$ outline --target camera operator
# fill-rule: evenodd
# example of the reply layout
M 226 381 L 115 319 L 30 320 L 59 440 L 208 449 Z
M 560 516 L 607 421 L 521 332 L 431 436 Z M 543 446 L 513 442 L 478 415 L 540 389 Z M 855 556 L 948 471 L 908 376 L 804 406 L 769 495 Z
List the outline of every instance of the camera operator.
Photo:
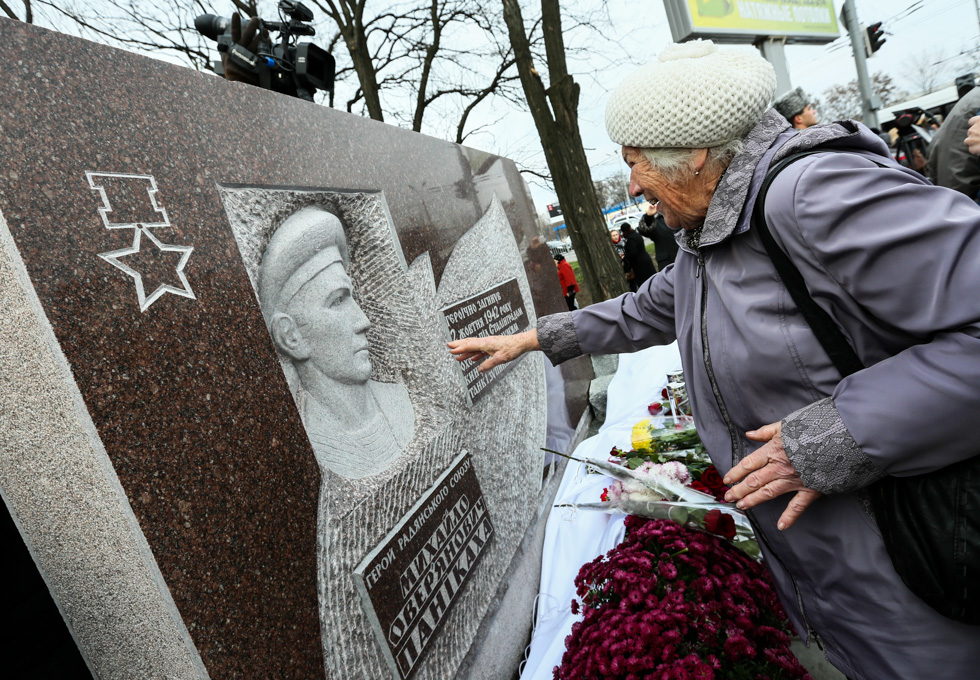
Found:
M 928 176 L 935 184 L 957 190 L 976 200 L 980 191 L 980 162 L 971 152 L 968 136 L 971 121 L 980 109 L 980 88 L 974 88 L 962 97 L 950 112 L 932 140 L 930 147 L 928 165 Z M 979 147 L 974 153 L 980 153 Z

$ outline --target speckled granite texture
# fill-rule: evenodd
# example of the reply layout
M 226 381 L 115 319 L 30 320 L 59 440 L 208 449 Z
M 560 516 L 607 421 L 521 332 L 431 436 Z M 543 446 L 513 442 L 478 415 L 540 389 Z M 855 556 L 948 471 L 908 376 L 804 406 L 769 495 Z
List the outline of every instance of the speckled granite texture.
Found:
M 204 678 L 208 677 L 161 575 L 71 378 L 70 370 L 42 314 L 3 218 L 0 213 L 0 362 L 0 453 L 0 491 L 71 630 L 95 676 L 102 679 L 157 678 Z
M 510 264 L 476 248 L 470 272 L 519 278 L 528 309 L 544 315 L 564 308 L 548 249 L 534 237 L 532 205 L 512 162 L 354 116 L 2 19 L 0 39 L 13 58 L 0 82 L 0 209 L 36 299 L 35 316 L 60 351 L 77 394 L 119 485 L 118 512 L 131 512 L 145 539 L 117 522 L 113 531 L 143 551 L 119 553 L 126 569 L 145 570 L 141 592 L 158 599 L 150 614 L 117 597 L 85 605 L 113 612 L 131 609 L 160 624 L 155 633 L 117 643 L 130 677 L 376 677 L 382 665 L 369 627 L 340 630 L 341 616 L 359 617 L 360 605 L 343 586 L 358 551 L 386 533 L 378 518 L 394 522 L 462 448 L 487 447 L 475 464 L 482 484 L 515 510 L 511 519 L 493 517 L 500 536 L 484 564 L 486 579 L 474 579 L 416 678 L 450 677 L 471 640 L 529 514 L 520 511 L 522 498 L 538 487 L 537 442 L 520 451 L 519 437 L 537 437 L 544 423 L 535 415 L 498 441 L 484 431 L 499 426 L 494 399 L 541 399 L 541 381 L 512 395 L 505 381 L 469 411 L 456 370 L 441 344 L 440 303 L 485 289 L 459 284 L 453 259 L 456 245 L 488 213 L 498 236 L 510 228 Z M 345 215 L 345 226 L 364 233 L 351 241 L 356 293 L 374 325 L 369 337 L 376 380 L 406 384 L 420 425 L 398 465 L 364 485 L 320 472 L 248 279 L 257 250 L 236 240 L 224 198 L 256 186 L 313 188 Z M 65 600 L 80 594 L 71 583 L 48 580 L 89 663 L 116 663 L 105 649 L 113 637 L 87 616 L 73 617 Z M 30 544 L 57 535 L 57 516 L 33 512 L 43 496 L 35 485 L 30 495 L 3 494 Z M 563 368 L 566 389 L 550 384 L 548 392 L 563 395 L 568 423 L 577 423 L 591 370 Z M 39 430 L 0 419 L 4 461 L 27 475 L 12 452 L 28 450 Z M 2 370 L 18 372 L 31 354 L 13 344 Z M 112 589 L 117 569 L 105 561 L 91 588 Z M 9 390 L 3 396 L 16 405 L 38 398 L 29 384 Z M 517 479 L 490 463 L 513 455 Z M 49 437 L 55 454 L 74 461 L 74 450 Z M 34 550 L 43 572 L 57 562 L 48 552 Z M 64 417 L 69 402 L 52 400 L 53 418 Z M 103 511 L 80 498 L 75 513 Z M 537 357 L 511 372 L 538 371 Z M 185 655 L 163 674 L 149 670 Z M 106 176 L 103 196 L 91 175 Z M 169 601 L 180 619 L 165 621 Z

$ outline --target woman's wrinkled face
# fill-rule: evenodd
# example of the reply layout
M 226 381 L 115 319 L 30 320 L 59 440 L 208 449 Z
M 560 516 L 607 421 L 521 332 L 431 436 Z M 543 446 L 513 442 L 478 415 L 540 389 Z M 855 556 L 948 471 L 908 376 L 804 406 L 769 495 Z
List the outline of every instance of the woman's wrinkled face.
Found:
M 714 187 L 708 185 L 707 178 L 692 172 L 682 171 L 677 178 L 670 180 L 653 168 L 651 164 L 638 148 L 624 146 L 622 150 L 623 159 L 631 170 L 629 192 L 631 196 L 637 197 L 642 196 L 651 203 L 658 204 L 657 209 L 671 229 L 692 229 L 703 223 Z
M 621 233 L 617 230 L 610 231 L 611 237 L 613 243 L 616 244 L 620 243 L 621 239 Z

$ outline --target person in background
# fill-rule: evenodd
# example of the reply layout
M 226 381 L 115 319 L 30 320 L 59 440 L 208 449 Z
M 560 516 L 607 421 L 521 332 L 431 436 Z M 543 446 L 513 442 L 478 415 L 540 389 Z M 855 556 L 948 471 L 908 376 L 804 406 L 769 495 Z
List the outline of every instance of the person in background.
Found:
M 631 290 L 635 290 L 656 273 L 653 262 L 645 248 L 642 236 L 634 230 L 630 223 L 625 223 L 622 228 L 625 243 L 624 260 L 624 270 L 633 272 L 633 278 L 629 280 Z
M 950 112 L 944 123 L 935 133 L 930 144 L 927 171 L 927 175 L 935 184 L 957 190 L 976 200 L 980 191 L 980 162 L 971 152 L 964 140 L 969 132 L 969 122 L 980 109 L 980 88 L 974 88 L 963 96 Z
M 812 105 L 808 96 L 803 89 L 798 87 L 782 95 L 773 102 L 773 107 L 788 120 L 794 129 L 804 129 L 819 123 L 815 109 Z
M 640 234 L 654 243 L 655 247 L 655 260 L 657 272 L 663 271 L 666 267 L 674 262 L 678 249 L 676 238 L 676 232 L 668 227 L 663 217 L 659 212 L 657 203 L 648 203 L 645 214 L 641 217 L 637 229 Z
M 619 230 L 614 229 L 610 231 L 610 235 L 614 249 L 621 262 L 625 252 L 625 244 Z
M 576 309 L 575 299 L 576 293 L 580 290 L 573 270 L 562 254 L 554 254 L 559 280 L 569 311 Z

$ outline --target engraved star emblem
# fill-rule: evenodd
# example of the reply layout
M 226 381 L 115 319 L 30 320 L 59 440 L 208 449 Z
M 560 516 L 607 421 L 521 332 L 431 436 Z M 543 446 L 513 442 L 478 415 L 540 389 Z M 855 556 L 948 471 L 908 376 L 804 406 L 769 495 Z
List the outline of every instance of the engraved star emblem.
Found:
M 99 254 L 100 257 L 113 266 L 121 270 L 134 279 L 140 310 L 144 311 L 164 294 L 169 293 L 192 299 L 196 298 L 183 271 L 194 247 L 164 244 L 148 230 L 141 226 L 135 230 L 133 243 L 131 247 Z M 182 287 L 165 284 L 158 285 L 148 297 L 145 292 L 143 274 L 135 269 L 122 262 L 121 258 L 140 255 L 144 235 L 154 246 L 143 248 L 142 253 L 151 256 L 156 256 L 162 253 L 182 253 L 174 271 Z

